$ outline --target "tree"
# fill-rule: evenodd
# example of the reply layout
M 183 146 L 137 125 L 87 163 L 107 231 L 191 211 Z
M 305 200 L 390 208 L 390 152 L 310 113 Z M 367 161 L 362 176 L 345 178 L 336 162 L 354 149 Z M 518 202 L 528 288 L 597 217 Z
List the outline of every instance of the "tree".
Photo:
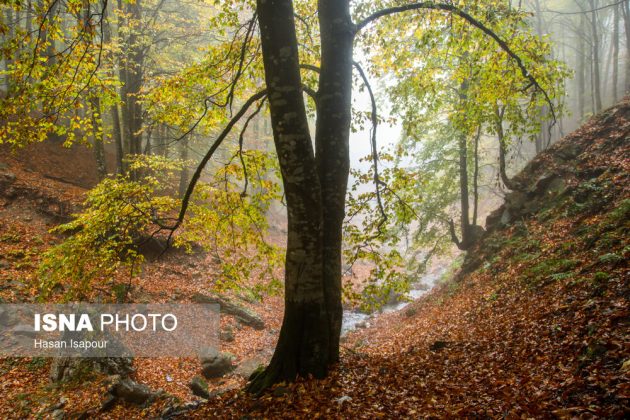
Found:
M 385 16 L 421 9 L 440 10 L 458 16 L 487 34 L 519 64 L 519 69 L 530 87 L 540 91 L 541 86 L 526 70 L 521 60 L 499 36 L 472 15 L 452 5 L 433 2 L 396 5 L 373 12 L 355 25 L 351 20 L 348 0 L 318 0 L 321 55 L 321 65 L 319 71 L 319 89 L 316 94 L 317 118 L 314 152 L 308 129 L 300 70 L 299 47 L 296 34 L 292 0 L 258 0 L 256 10 L 259 21 L 265 73 L 275 143 L 287 199 L 289 223 L 285 277 L 285 313 L 277 347 L 269 366 L 253 378 L 248 390 L 257 392 L 278 381 L 293 380 L 296 375 L 322 377 L 326 374 L 329 365 L 337 361 L 341 319 L 341 232 L 349 167 L 349 135 L 351 108 L 353 42 L 357 33 L 372 22 Z

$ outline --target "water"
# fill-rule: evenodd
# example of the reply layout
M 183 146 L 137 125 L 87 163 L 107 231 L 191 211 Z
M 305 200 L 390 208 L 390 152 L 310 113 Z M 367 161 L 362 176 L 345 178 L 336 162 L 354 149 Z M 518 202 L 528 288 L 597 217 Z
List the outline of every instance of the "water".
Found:
M 357 326 L 368 327 L 371 319 L 383 313 L 388 313 L 401 310 L 409 304 L 427 293 L 434 287 L 437 280 L 446 272 L 448 265 L 444 264 L 421 277 L 418 281 L 411 284 L 411 289 L 408 295 L 410 301 L 404 301 L 386 305 L 382 308 L 380 312 L 369 314 L 352 310 L 344 310 L 343 315 L 341 335 L 343 335 L 357 328 Z

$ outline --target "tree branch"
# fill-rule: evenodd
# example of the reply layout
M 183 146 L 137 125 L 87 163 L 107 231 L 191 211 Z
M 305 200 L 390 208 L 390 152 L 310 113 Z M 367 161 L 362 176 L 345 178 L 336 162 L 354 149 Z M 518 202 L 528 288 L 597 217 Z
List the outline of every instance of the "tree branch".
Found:
M 427 2 L 421 2 L 383 9 L 376 12 L 361 21 L 355 25 L 355 34 L 372 22 L 382 17 L 403 12 L 422 9 L 437 10 L 447 11 L 460 17 L 467 21 L 472 25 L 480 30 L 494 40 L 516 63 L 525 79 L 539 91 L 544 95 L 546 101 L 550 107 L 551 114 L 553 119 L 552 127 L 555 124 L 557 119 L 553 103 L 545 90 L 540 85 L 536 79 L 528 72 L 520 57 L 511 49 L 507 43 L 503 40 L 492 30 L 479 20 L 475 18 L 470 14 L 451 4 Z
M 380 187 L 383 183 L 380 179 L 378 168 L 378 154 L 376 138 L 378 119 L 376 101 L 368 79 L 362 68 L 358 62 L 353 61 L 353 65 L 359 73 L 368 91 L 370 97 L 372 109 L 371 115 L 372 125 L 370 132 L 370 139 L 372 151 L 372 156 L 374 172 L 374 180 L 376 191 L 377 203 L 383 219 L 379 225 L 379 231 L 382 224 L 387 221 L 387 215 L 384 210 L 381 196 Z
M 252 104 L 263 98 L 267 95 L 267 89 L 263 89 L 250 97 L 236 114 L 228 123 L 207 152 L 201 160 L 192 176 L 187 189 L 182 199 L 182 205 L 178 216 L 174 224 L 170 226 L 165 226 L 158 220 L 153 220 L 157 225 L 163 228 L 171 231 L 167 242 L 167 246 L 174 232 L 182 223 L 186 212 L 188 208 L 190 199 L 203 170 L 210 159 L 234 126 L 244 115 Z

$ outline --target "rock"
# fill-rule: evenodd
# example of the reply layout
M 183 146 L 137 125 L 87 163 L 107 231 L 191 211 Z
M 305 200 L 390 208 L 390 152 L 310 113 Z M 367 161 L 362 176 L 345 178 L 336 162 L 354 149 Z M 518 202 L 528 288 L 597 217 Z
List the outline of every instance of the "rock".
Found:
M 176 418 L 180 418 L 184 414 L 190 411 L 199 407 L 200 403 L 199 401 L 194 401 L 183 404 L 171 405 L 167 407 L 162 411 L 161 415 L 161 419 L 164 420 Z
M 51 418 L 55 420 L 61 420 L 65 418 L 65 414 L 64 410 L 60 409 L 55 409 L 51 414 Z
M 192 391 L 194 395 L 198 396 L 205 399 L 209 399 L 210 395 L 208 391 L 208 386 L 204 379 L 198 376 L 194 376 L 190 383 L 189 387 Z
M 59 357 L 53 359 L 50 370 L 49 377 L 54 382 L 60 382 L 75 379 L 83 374 L 87 372 L 94 371 L 109 375 L 120 375 L 122 378 L 128 376 L 133 370 L 131 358 L 85 358 Z
M 443 349 L 447 347 L 449 343 L 445 341 L 436 341 L 428 347 L 432 351 L 438 351 Z
M 220 340 L 222 341 L 229 342 L 233 342 L 235 339 L 234 334 L 232 328 L 228 326 L 223 330 L 220 333 Z
M 161 394 L 161 392 L 155 392 L 145 385 L 136 382 L 128 378 L 122 379 L 114 379 L 114 382 L 109 392 L 112 395 L 127 402 L 138 405 L 148 403 Z
M 5 172 L 1 174 L 0 175 L 0 182 L 3 183 L 9 184 L 13 183 L 16 179 L 16 175 L 14 173 L 10 172 Z
M 258 330 L 263 330 L 265 326 L 264 322 L 260 316 L 247 308 L 232 301 L 228 298 L 223 296 L 210 296 L 197 293 L 191 297 L 191 300 L 196 303 L 209 304 L 219 304 L 221 312 L 233 316 L 243 324 Z
M 113 395 L 109 393 L 107 393 L 105 398 L 101 404 L 101 408 L 99 409 L 102 411 L 107 411 L 111 409 L 116 404 L 117 398 Z
M 31 325 L 21 324 L 14 326 L 12 330 L 12 331 L 15 335 L 19 335 L 29 337 L 36 337 L 38 333 L 35 331 Z
M 352 401 L 352 397 L 345 395 L 335 400 L 337 403 L 342 404 L 345 402 L 350 401 Z
M 265 366 L 265 361 L 259 358 L 251 358 L 253 359 L 248 359 L 239 364 L 239 365 L 235 370 L 235 374 L 245 378 L 250 378 L 254 373 L 258 371 Z
M 220 353 L 215 349 L 210 348 L 203 351 L 200 359 L 202 366 L 202 372 L 205 378 L 211 379 L 221 377 L 235 369 L 232 363 L 233 356 L 227 353 Z

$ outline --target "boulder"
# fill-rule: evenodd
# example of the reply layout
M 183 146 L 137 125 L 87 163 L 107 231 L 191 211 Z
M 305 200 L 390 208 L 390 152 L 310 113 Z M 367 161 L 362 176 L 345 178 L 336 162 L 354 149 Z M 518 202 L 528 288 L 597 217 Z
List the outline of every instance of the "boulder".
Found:
M 116 358 L 112 357 L 96 358 L 53 357 L 49 375 L 52 382 L 60 382 L 75 379 L 83 374 L 87 372 L 94 371 L 109 375 L 118 375 L 122 377 L 128 376 L 133 370 L 131 358 Z
M 253 359 L 248 359 L 239 364 L 235 371 L 235 374 L 245 378 L 250 378 L 255 372 L 259 371 L 265 367 L 265 361 L 260 358 L 251 358 Z
M 208 386 L 204 379 L 196 375 L 190 382 L 189 387 L 192 391 L 194 395 L 198 396 L 205 399 L 209 399 L 210 395 L 208 391 Z
M 232 328 L 228 326 L 220 332 L 220 340 L 222 341 L 229 342 L 233 342 L 235 339 L 234 335 L 233 330 Z
M 136 382 L 128 378 L 122 379 L 117 375 L 112 378 L 112 384 L 109 390 L 109 394 L 119 399 L 133 404 L 140 405 L 149 403 L 163 393 L 160 391 L 153 391 L 148 386 Z
M 221 377 L 235 369 L 232 363 L 233 356 L 227 353 L 221 353 L 214 349 L 207 349 L 202 352 L 200 359 L 202 366 L 202 372 L 205 378 L 211 379 Z
M 197 293 L 191 297 L 192 301 L 196 303 L 209 304 L 218 304 L 222 313 L 223 313 L 233 316 L 243 324 L 258 330 L 263 330 L 265 327 L 265 323 L 259 315 L 224 296 L 210 296 Z

